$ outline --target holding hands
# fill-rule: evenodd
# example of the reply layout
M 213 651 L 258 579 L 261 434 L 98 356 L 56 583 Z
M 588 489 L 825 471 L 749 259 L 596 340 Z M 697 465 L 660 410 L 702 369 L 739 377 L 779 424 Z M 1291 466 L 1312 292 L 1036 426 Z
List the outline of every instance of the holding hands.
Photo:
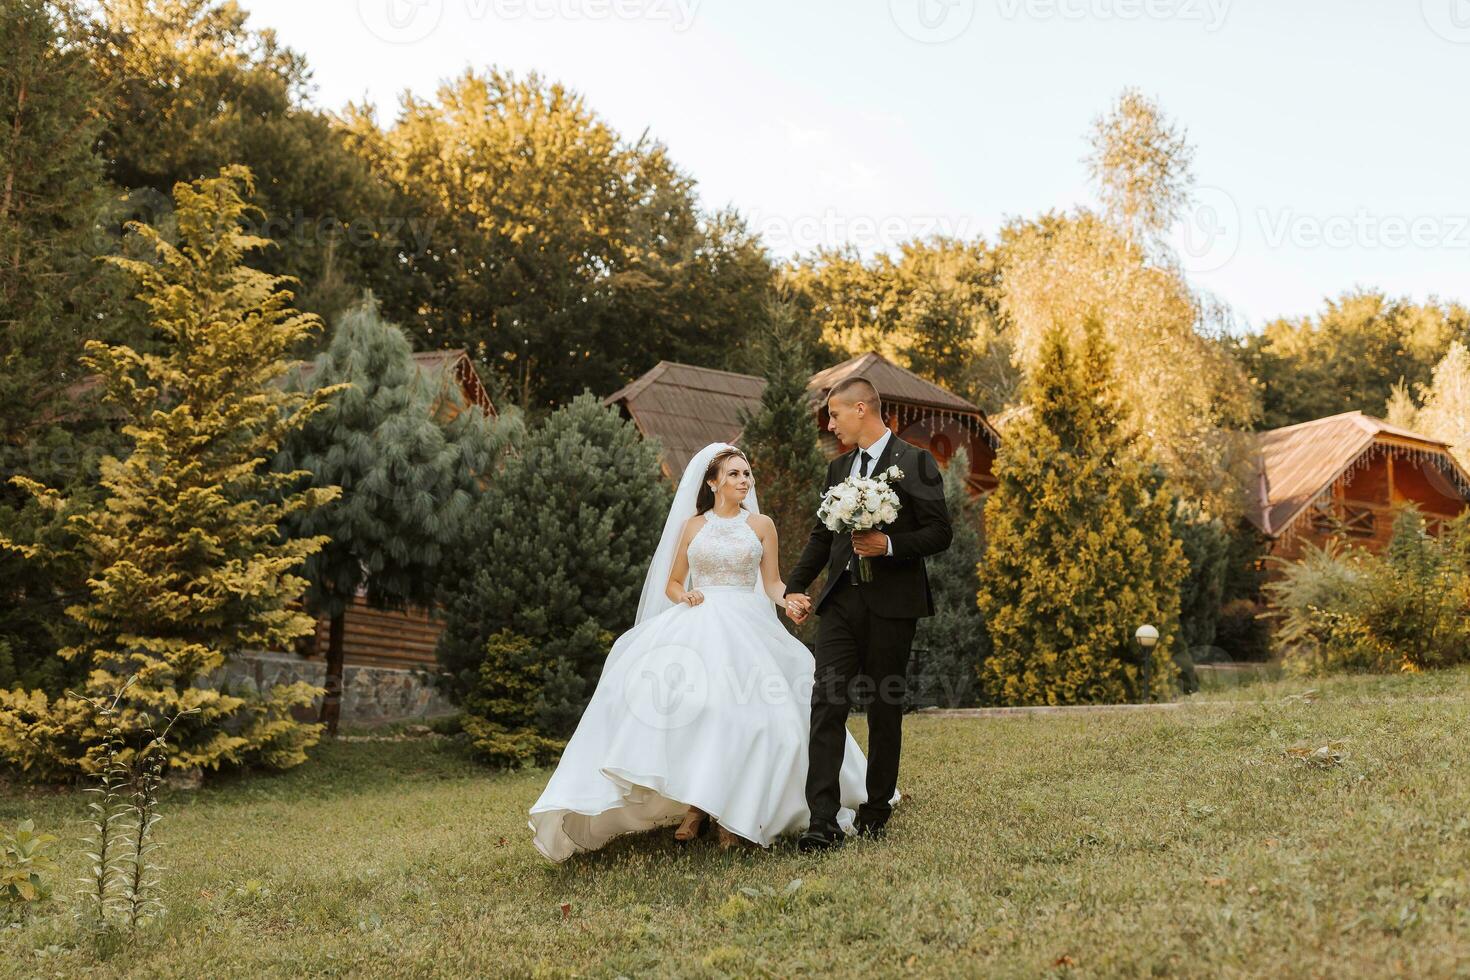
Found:
M 810 616 L 812 605 L 810 597 L 802 593 L 790 593 L 785 596 L 785 610 L 788 617 L 799 626 Z

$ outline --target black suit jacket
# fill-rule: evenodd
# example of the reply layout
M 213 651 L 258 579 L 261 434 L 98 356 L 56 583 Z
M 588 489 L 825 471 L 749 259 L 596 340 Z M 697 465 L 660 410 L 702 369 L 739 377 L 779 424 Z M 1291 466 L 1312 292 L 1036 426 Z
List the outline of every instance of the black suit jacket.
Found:
M 935 613 L 924 558 L 947 550 L 952 538 L 951 521 L 944 495 L 943 477 L 931 453 L 891 435 L 870 476 L 897 464 L 905 476 L 894 485 L 901 503 L 897 521 L 882 529 L 891 540 L 893 555 L 874 557 L 874 581 L 857 587 L 872 613 L 886 618 L 923 618 Z M 819 614 L 853 554 L 850 534 L 831 532 L 818 520 L 798 561 L 786 581 L 787 593 L 804 593 L 824 567 L 827 573 L 824 588 L 814 604 Z M 834 459 L 828 466 L 823 492 L 849 477 L 857 448 Z

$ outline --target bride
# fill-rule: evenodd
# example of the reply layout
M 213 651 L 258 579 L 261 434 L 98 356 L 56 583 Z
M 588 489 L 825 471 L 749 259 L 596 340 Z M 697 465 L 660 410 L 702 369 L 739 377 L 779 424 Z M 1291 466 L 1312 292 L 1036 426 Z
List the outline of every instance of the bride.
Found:
M 743 839 L 766 847 L 780 835 L 804 831 L 810 818 L 805 798 L 813 661 L 810 651 L 777 620 L 773 605 L 784 605 L 775 524 L 759 512 L 748 461 L 737 447 L 717 442 L 698 452 L 684 472 L 644 585 L 635 625 L 614 643 L 590 703 L 542 795 L 529 812 L 535 847 L 554 862 L 604 845 L 615 836 L 679 823 L 676 839 L 691 840 L 713 822 L 724 848 Z M 865 801 L 866 760 L 849 732 L 840 777 L 840 826 L 850 831 L 855 808 Z

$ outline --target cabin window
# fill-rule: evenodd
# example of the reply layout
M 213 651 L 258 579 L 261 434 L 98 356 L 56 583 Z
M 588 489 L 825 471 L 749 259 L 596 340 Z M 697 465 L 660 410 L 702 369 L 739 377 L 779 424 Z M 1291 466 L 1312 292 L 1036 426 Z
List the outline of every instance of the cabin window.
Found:
M 1364 507 L 1345 506 L 1342 527 L 1343 534 L 1358 537 L 1372 537 L 1376 528 L 1376 514 L 1372 509 Z

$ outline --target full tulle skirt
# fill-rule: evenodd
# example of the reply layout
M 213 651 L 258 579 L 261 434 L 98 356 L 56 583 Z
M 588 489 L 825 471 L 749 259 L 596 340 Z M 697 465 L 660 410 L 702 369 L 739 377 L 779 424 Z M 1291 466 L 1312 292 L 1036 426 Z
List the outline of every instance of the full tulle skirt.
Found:
M 619 835 L 677 824 L 693 804 L 734 834 L 763 846 L 807 827 L 810 815 L 805 801 L 813 660 L 810 651 L 775 619 L 769 600 L 746 588 L 702 588 L 706 600 L 699 606 L 678 605 L 637 625 L 615 641 L 593 696 L 544 791 L 529 813 L 536 848 L 554 862 L 600 847 Z M 849 732 L 840 778 L 840 826 L 850 831 L 855 809 L 866 800 L 866 760 Z

